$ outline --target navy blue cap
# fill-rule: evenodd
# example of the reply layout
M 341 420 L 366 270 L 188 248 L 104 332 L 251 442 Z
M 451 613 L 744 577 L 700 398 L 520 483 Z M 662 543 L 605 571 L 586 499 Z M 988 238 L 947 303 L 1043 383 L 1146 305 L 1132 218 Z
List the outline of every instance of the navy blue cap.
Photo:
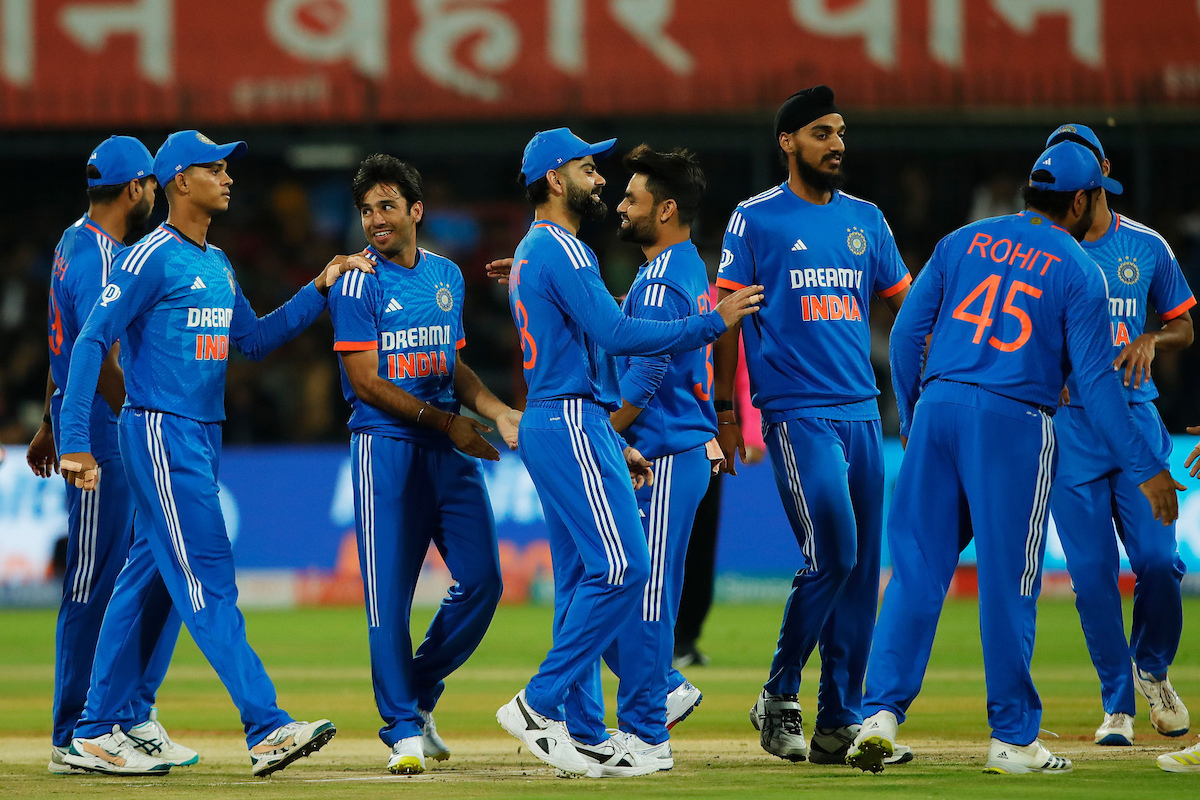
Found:
M 521 171 L 523 181 L 526 186 L 545 176 L 548 171 L 558 168 L 568 161 L 589 156 L 605 156 L 615 148 L 616 138 L 609 139 L 593 144 L 589 144 L 573 134 L 566 126 L 536 133 L 524 149 Z
M 120 185 L 127 183 L 132 180 L 144 178 L 152 174 L 153 158 L 143 143 L 135 138 L 127 136 L 111 136 L 99 145 L 91 154 L 87 165 L 95 167 L 99 173 L 99 177 L 87 177 L 88 187 Z
M 1098 137 L 1090 127 L 1081 124 L 1069 123 L 1060 126 L 1048 137 L 1045 146 L 1049 147 L 1062 141 L 1073 141 L 1083 145 L 1093 151 L 1099 160 L 1103 161 L 1106 157 L 1103 147 Z
M 234 159 L 243 156 L 247 150 L 247 144 L 243 141 L 219 145 L 194 129 L 172 133 L 159 149 L 154 158 L 153 169 L 160 185 L 166 185 L 180 172 L 195 164 L 208 164 L 224 159 Z
M 1065 141 L 1054 145 L 1043 152 L 1032 167 L 1029 185 L 1036 189 L 1061 192 L 1093 189 L 1100 186 L 1111 194 L 1122 194 L 1123 186 L 1114 179 L 1103 176 L 1100 165 L 1091 151 L 1081 144 L 1071 141 Z M 1034 180 L 1033 174 L 1043 170 L 1051 176 L 1050 180 Z

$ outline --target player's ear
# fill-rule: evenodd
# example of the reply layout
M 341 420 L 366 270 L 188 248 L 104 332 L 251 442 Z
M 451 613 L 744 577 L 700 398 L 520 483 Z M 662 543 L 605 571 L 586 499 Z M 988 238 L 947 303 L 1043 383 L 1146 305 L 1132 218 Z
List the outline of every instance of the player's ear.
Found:
M 557 170 L 552 169 L 545 174 L 552 194 L 561 195 L 565 195 L 566 191 L 565 187 L 565 183 Z
M 659 205 L 658 216 L 661 223 L 668 223 L 672 218 L 677 216 L 678 208 L 674 199 L 666 199 Z
M 414 202 L 410 205 L 410 215 L 413 219 L 414 223 L 419 223 L 423 217 L 423 202 L 418 200 Z
M 788 154 L 793 154 L 795 151 L 795 144 L 790 133 L 785 132 L 781 132 L 778 137 L 778 142 L 781 149 Z

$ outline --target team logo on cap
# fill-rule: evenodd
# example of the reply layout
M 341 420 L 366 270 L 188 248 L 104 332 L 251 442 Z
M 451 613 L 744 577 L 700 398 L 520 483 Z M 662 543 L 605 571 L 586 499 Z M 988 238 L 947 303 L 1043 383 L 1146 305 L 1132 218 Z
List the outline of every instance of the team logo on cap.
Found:
M 453 297 L 448 284 L 438 284 L 436 291 L 436 301 L 439 308 L 445 312 L 451 311 L 454 304 Z
M 1136 259 L 1127 258 L 1117 266 L 1117 274 L 1119 279 L 1126 285 L 1132 285 L 1138 282 L 1140 274 Z
M 848 229 L 847 244 L 848 248 L 854 255 L 859 256 L 863 255 L 866 251 L 867 247 L 867 241 L 865 235 L 858 227 Z
M 199 141 L 204 144 L 212 146 L 215 146 L 215 142 L 210 139 L 206 136 L 198 132 L 197 132 L 196 136 Z
M 1060 127 L 1054 134 L 1069 133 L 1077 133 L 1077 129 L 1075 125 L 1067 124 Z

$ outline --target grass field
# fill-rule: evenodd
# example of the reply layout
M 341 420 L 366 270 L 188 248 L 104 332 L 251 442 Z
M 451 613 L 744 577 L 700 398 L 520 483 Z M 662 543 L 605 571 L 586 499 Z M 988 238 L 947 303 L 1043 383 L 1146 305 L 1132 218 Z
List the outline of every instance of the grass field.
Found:
M 237 714 L 221 684 L 185 633 L 158 699 L 162 718 L 174 738 L 201 751 L 201 763 L 155 779 L 116 779 L 99 776 L 51 776 L 47 770 L 52 689 L 54 614 L 46 611 L 0 612 L 0 797 L 201 798 L 207 800 L 327 797 L 374 798 L 418 790 L 423 798 L 529 798 L 594 795 L 625 798 L 696 797 L 766 797 L 801 790 L 809 797 L 945 798 L 1056 797 L 1200 797 L 1200 775 L 1169 775 L 1155 767 L 1154 755 L 1194 743 L 1194 736 L 1174 741 L 1153 733 L 1142 705 L 1134 748 L 1098 748 L 1090 742 L 1101 717 L 1097 681 L 1086 654 L 1074 609 L 1069 601 L 1046 599 L 1041 604 L 1035 676 L 1045 707 L 1044 726 L 1060 735 L 1050 748 L 1075 760 L 1075 773 L 1065 776 L 984 776 L 988 736 L 976 604 L 957 600 L 947 604 L 924 689 L 900 735 L 918 754 L 913 763 L 870 776 L 848 768 L 787 763 L 763 753 L 745 715 L 765 677 L 781 612 L 778 606 L 726 606 L 714 608 L 702 645 L 714 663 L 688 672 L 705 694 L 700 709 L 674 730 L 675 770 L 646 778 L 602 781 L 558 779 L 497 726 L 493 712 L 526 682 L 549 645 L 550 609 L 503 606 L 475 658 L 451 678 L 437 713 L 439 728 L 455 755 L 418 777 L 389 776 L 384 768 L 388 751 L 375 735 L 379 724 L 372 697 L 363 611 L 356 608 L 249 613 L 249 636 L 277 685 L 281 705 L 300 718 L 332 717 L 339 736 L 324 750 L 267 780 L 252 779 Z M 1185 604 L 1187 626 L 1171 678 L 1200 714 L 1200 599 Z M 816 672 L 807 671 L 801 696 L 811 725 Z M 413 627 L 426 625 L 430 612 L 420 612 Z

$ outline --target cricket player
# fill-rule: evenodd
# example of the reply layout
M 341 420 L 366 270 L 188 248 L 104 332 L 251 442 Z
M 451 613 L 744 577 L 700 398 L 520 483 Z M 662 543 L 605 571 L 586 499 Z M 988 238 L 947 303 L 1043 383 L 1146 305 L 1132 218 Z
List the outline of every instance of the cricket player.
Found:
M 1152 727 L 1165 736 L 1183 736 L 1190 727 L 1189 712 L 1166 675 L 1180 643 L 1183 621 L 1180 582 L 1186 569 L 1177 551 L 1175 526 L 1158 524 L 1146 499 L 1104 445 L 1072 377 L 1067 382 L 1067 401 L 1055 416 L 1054 427 L 1061 454 L 1051 497 L 1051 508 L 1071 576 L 1085 640 L 1100 680 L 1104 719 L 1093 738 L 1099 745 L 1132 745 L 1136 688 L 1148 700 Z M 1104 190 L 1099 191 L 1095 218 L 1080 244 L 1103 271 L 1109 294 L 1108 315 L 1112 331 L 1113 367 L 1121 371 L 1125 397 L 1138 426 L 1161 460 L 1168 461 L 1172 442 L 1152 401 L 1159 395 L 1149 370 L 1156 353 L 1181 350 L 1193 342 L 1193 327 L 1190 310 L 1197 303 L 1169 246 L 1159 234 L 1134 220 L 1110 210 Z M 1065 124 L 1049 135 L 1047 146 L 1063 141 L 1074 141 L 1090 150 L 1108 176 L 1111 165 L 1096 134 L 1085 125 Z M 1118 538 L 1123 543 L 1136 579 L 1131 635 L 1126 639 L 1118 580 L 1119 568 Z M 1159 331 L 1143 332 L 1150 302 L 1163 323 Z
M 564 721 L 569 690 L 597 670 L 599 658 L 640 604 L 650 572 L 649 554 L 633 489 L 653 480 L 650 465 L 636 449 L 625 445 L 610 425 L 609 413 L 618 409 L 620 393 L 614 356 L 693 351 L 718 338 L 732 323 L 756 309 L 759 286 L 750 286 L 710 312 L 670 322 L 636 319 L 623 314 L 604 285 L 594 253 L 575 237 L 583 218 L 602 218 L 608 209 L 598 196 L 605 183 L 594 161 L 613 150 L 615 139 L 588 145 L 564 127 L 537 133 L 525 148 L 520 175 L 536 214 L 532 227 L 517 249 L 509 282 L 510 305 L 520 336 L 528 396 L 517 447 L 543 503 L 554 562 L 555 596 L 554 643 L 538 671 L 526 687 L 497 712 L 497 720 L 537 757 L 566 773 L 597 777 L 647 774 L 659 770 L 658 759 L 631 752 L 618 736 L 579 734 L 583 739 L 573 741 Z
M 1025 196 L 1027 211 L 973 223 L 943 238 L 920 275 L 891 333 L 891 363 L 906 451 L 898 477 L 888 528 L 894 570 L 885 593 L 866 678 L 864 722 L 848 757 L 851 765 L 876 772 L 893 749 L 897 728 L 919 691 L 943 603 L 963 543 L 973 536 L 977 549 L 980 617 L 991 740 L 986 773 L 1066 773 L 1072 770 L 1071 760 L 1052 755 L 1038 739 L 1042 707 L 1030 674 L 1050 494 L 1057 458 L 1053 417 L 1061 390 L 1069 374 L 1102 440 L 1149 501 L 1154 517 L 1167 526 L 1177 517 L 1176 487 L 1164 460 L 1137 427 L 1113 363 L 1104 275 L 1078 244 L 1092 225 L 1101 189 L 1120 194 L 1122 186 L 1104 175 L 1091 151 L 1068 140 L 1050 147 L 1034 162 Z
M 91 404 L 90 421 L 94 452 L 107 477 L 103 491 L 84 492 L 68 483 L 66 493 L 68 517 L 67 560 L 56 634 L 55 692 L 50 773 L 84 773 L 63 760 L 85 704 L 102 619 L 133 538 L 133 503 L 117 443 L 117 418 L 125 396 L 123 378 L 117 360 L 118 344 L 105 357 Z M 91 153 L 86 168 L 89 211 L 65 231 L 55 250 L 49 297 L 49 328 L 50 370 L 43 423 L 30 445 L 26 461 L 41 478 L 58 471 L 55 430 L 60 431 L 61 386 L 65 385 L 74 344 L 83 324 L 106 285 L 114 257 L 125 248 L 124 239 L 147 222 L 153 208 L 157 184 L 149 151 L 139 140 L 126 136 L 111 136 Z M 135 748 L 178 767 L 198 762 L 197 752 L 172 741 L 157 718 L 154 700 L 173 652 L 181 621 L 168 605 L 160 611 L 168 616 L 126 717 L 140 721 L 127 732 Z
M 655 480 L 635 492 L 649 553 L 650 574 L 639 609 L 625 621 L 603 659 L 620 679 L 617 697 L 618 738 L 630 750 L 657 760 L 661 771 L 674 767 L 668 729 L 699 705 L 702 694 L 671 665 L 675 623 L 691 526 L 720 452 L 715 442 L 716 422 L 711 399 L 711 345 L 692 351 L 652 356 L 624 356 L 617 359 L 621 406 L 610 418 L 613 428 L 650 461 Z M 641 246 L 646 258 L 622 304 L 622 312 L 634 319 L 673 321 L 707 313 L 711 305 L 706 268 L 689 236 L 707 183 L 696 157 L 684 149 L 661 153 L 642 144 L 626 155 L 622 163 L 633 174 L 617 211 L 621 219 L 618 237 Z M 568 728 L 575 738 L 601 742 L 605 737 L 603 693 L 598 665 L 570 694 L 566 708 Z
M 416 231 L 424 212 L 420 174 L 411 166 L 389 155 L 374 154 L 361 163 L 352 188 L 375 273 L 351 272 L 335 286 L 329 302 L 346 401 L 351 405 L 351 448 L 359 558 L 363 576 L 374 689 L 378 709 L 385 722 L 379 736 L 391 749 L 387 768 L 398 775 L 423 773 L 427 756 L 442 761 L 451 755 L 435 728 L 432 712 L 444 688 L 444 678 L 468 659 L 486 632 L 502 592 L 496 528 L 478 459 L 498 460 L 499 454 L 479 433 L 491 429 L 459 413 L 460 404 L 491 419 L 515 449 L 520 414 L 496 398 L 457 353 L 466 344 L 463 330 L 464 282 L 458 265 L 416 245 Z M 457 582 L 444 599 L 414 657 L 409 626 L 413 594 L 424 558 L 432 540 Z
M 137 511 L 136 535 L 102 624 L 86 706 L 64 762 L 93 771 L 129 775 L 158 775 L 171 765 L 133 749 L 126 733 L 135 722 L 126 712 L 146 671 L 147 643 L 158 641 L 163 629 L 161 609 L 173 605 L 240 710 L 254 775 L 267 775 L 322 747 L 336 732 L 330 721 L 297 722 L 277 706 L 274 687 L 246 638 L 244 620 L 238 608 L 232 553 L 218 499 L 217 474 L 220 452 L 226 363 L 231 345 L 258 360 L 306 328 L 326 307 L 325 293 L 351 261 L 337 260 L 278 310 L 260 320 L 244 298 L 225 253 L 205 241 L 212 217 L 228 209 L 231 183 L 227 161 L 245 154 L 245 142 L 217 145 L 195 130 L 172 133 L 155 156 L 153 171 L 171 206 L 167 221 L 114 259 L 107 284 L 76 341 L 61 409 L 60 467 L 67 481 L 93 492 L 102 481 L 94 454 L 90 417 L 101 362 L 119 337 L 127 397 L 118 425 L 120 450 Z
M 846 125 L 828 86 L 817 86 L 793 94 L 781 105 L 775 120 L 775 136 L 788 165 L 788 180 L 737 205 L 726 229 L 717 284 L 722 296 L 754 282 L 765 285 L 763 309 L 742 330 L 754 404 L 759 409 L 777 486 L 803 558 L 787 602 L 768 680 L 749 714 L 764 750 L 786 760 L 842 764 L 861 719 L 861 690 L 874 623 L 881 554 L 883 479 L 882 437 L 877 387 L 870 359 L 869 305 L 874 294 L 896 313 L 912 282 L 883 215 L 875 205 L 840 191 Z M 739 344 L 736 328 L 718 342 L 715 353 L 716 409 L 727 468 L 744 449 L 732 405 Z M 822 666 L 811 752 L 805 738 L 798 695 L 802 668 L 819 642 Z

